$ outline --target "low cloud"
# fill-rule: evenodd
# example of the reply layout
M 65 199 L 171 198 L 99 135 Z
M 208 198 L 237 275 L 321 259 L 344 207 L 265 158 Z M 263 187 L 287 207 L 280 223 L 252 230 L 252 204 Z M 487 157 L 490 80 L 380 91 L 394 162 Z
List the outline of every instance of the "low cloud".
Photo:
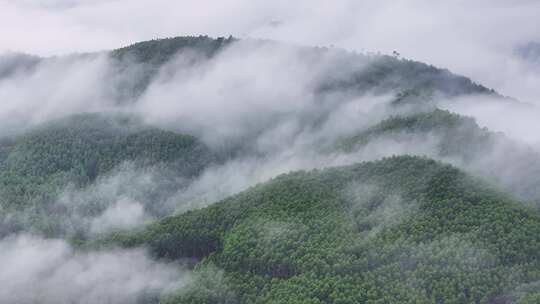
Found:
M 61 117 L 66 115 L 88 111 L 103 111 L 111 106 L 111 97 L 107 95 L 108 91 L 103 81 L 106 77 L 108 72 L 107 56 L 90 56 L 88 57 L 68 57 L 41 61 L 33 63 L 31 68 L 17 73 L 13 73 L 8 77 L 0 78 L 0 98 L 3 102 L 0 108 L 0 125 L 3 133 L 10 129 L 14 130 L 27 127 L 47 120 Z M 12 65 L 24 66 L 26 58 L 8 57 L 6 61 L 10 60 Z
M 189 273 L 178 266 L 159 262 L 152 261 L 142 250 L 121 250 L 102 252 L 76 252 L 65 241 L 56 239 L 43 239 L 27 235 L 20 235 L 7 238 L 0 241 L 0 282 L 2 286 L 0 293 L 0 299 L 6 303 L 18 303 L 22 304 L 39 303 L 48 304 L 89 303 L 133 303 L 158 297 L 161 293 L 181 287 L 189 281 Z
M 0 4 L 0 48 L 42 55 L 64 54 L 76 51 L 92 51 L 115 48 L 138 41 L 171 36 L 207 34 L 213 36 L 230 36 L 273 39 L 308 45 L 338 46 L 359 51 L 379 51 L 389 54 L 396 50 L 405 57 L 434 64 L 468 76 L 507 95 L 529 102 L 539 102 L 538 74 L 514 52 L 516 48 L 532 41 L 540 42 L 539 2 L 531 0 L 482 0 L 473 2 L 461 0 L 440 4 L 425 0 L 383 2 L 344 0 L 331 2 L 302 0 L 294 2 L 280 0 L 271 2 L 236 0 L 223 1 L 218 4 L 207 0 L 194 2 L 187 0 L 178 1 L 164 0 L 154 1 L 151 6 L 144 0 L 113 0 L 91 1 L 84 0 L 20 1 L 2 0 Z
M 176 209 L 177 202 L 170 201 L 170 197 L 188 185 L 189 181 L 180 175 L 164 168 L 152 167 L 138 168 L 131 163 L 123 163 L 107 175 L 101 176 L 93 183 L 83 188 L 78 188 L 68 185 L 60 194 L 57 200 L 49 209 L 64 211 L 62 232 L 69 236 L 75 233 L 86 235 L 93 235 L 105 233 L 117 230 L 126 230 L 171 213 Z
M 145 214 L 144 207 L 140 202 L 133 201 L 126 197 L 122 197 L 114 204 L 110 206 L 99 216 L 92 219 L 90 231 L 93 233 L 100 233 L 113 230 L 134 228 L 142 223 L 149 218 Z
M 468 96 L 455 99 L 438 101 L 440 107 L 459 114 L 467 116 L 474 117 L 477 122 L 480 126 L 496 132 L 501 132 L 513 139 L 532 145 L 540 147 L 540 133 L 536 131 L 540 129 L 540 107 L 533 104 L 521 103 L 514 100 L 495 99 L 485 96 Z

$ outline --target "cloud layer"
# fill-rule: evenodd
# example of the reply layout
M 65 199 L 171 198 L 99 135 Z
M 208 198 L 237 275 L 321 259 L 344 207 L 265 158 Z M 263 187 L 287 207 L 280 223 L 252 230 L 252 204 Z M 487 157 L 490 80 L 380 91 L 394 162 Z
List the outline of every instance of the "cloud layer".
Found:
M 207 34 L 214 36 L 229 36 L 267 38 L 294 42 L 309 45 L 333 45 L 356 50 L 391 52 L 395 49 L 404 56 L 442 66 L 470 77 L 505 94 L 530 102 L 539 101 L 540 91 L 538 85 L 540 74 L 514 53 L 515 49 L 529 42 L 540 40 L 540 2 L 527 0 L 497 1 L 482 0 L 473 2 L 463 0 L 453 1 L 442 4 L 427 0 L 381 2 L 344 0 L 332 1 L 262 1 L 228 0 L 217 3 L 212 1 L 186 1 L 157 0 L 150 4 L 143 0 L 113 0 L 91 1 L 82 0 L 20 1 L 1 0 L 0 5 L 0 51 L 8 49 L 46 55 L 114 48 L 137 41 L 170 36 Z
M 27 304 L 32 303 L 57 304 L 79 303 L 83 304 L 98 303 L 138 303 L 138 301 L 158 296 L 162 292 L 180 287 L 189 281 L 189 273 L 181 271 L 179 267 L 153 261 L 141 250 L 121 250 L 105 252 L 95 252 L 87 253 L 75 252 L 62 240 L 48 240 L 26 235 L 19 235 L 0 240 L 0 283 L 3 287 L 0 291 L 1 302 Z
M 94 235 L 118 229 L 130 229 L 167 214 L 205 206 L 284 172 L 348 164 L 398 154 L 427 155 L 441 160 L 437 150 L 441 140 L 438 134 L 408 134 L 402 137 L 382 136 L 350 154 L 322 151 L 337 138 L 352 135 L 399 111 L 388 106 L 396 92 L 375 95 L 371 92 L 325 96 L 317 94 L 316 82 L 338 70 L 363 69 L 362 62 L 352 68 L 350 61 L 341 60 L 342 53 L 333 50 L 313 59 L 289 45 L 239 43 L 233 45 L 215 58 L 192 66 L 193 54 L 180 54 L 163 68 L 144 93 L 131 100 L 121 100 L 120 84 L 137 82 L 138 69 L 120 75 L 105 54 L 51 58 L 38 63 L 36 58 L 11 54 L 0 59 L 0 134 L 70 114 L 84 112 L 115 111 L 135 113 L 151 124 L 195 135 L 213 148 L 220 148 L 228 143 L 243 143 L 239 156 L 209 167 L 193 180 L 188 181 L 167 172 L 139 171 L 126 166 L 82 189 L 64 188 L 55 203 L 75 209 L 65 217 L 66 231 L 82 230 Z M 455 1 L 441 5 L 428 0 L 381 2 L 344 0 L 332 1 L 271 1 L 226 0 L 221 2 L 199 1 L 88 0 L 16 1 L 0 0 L 0 52 L 10 50 L 47 55 L 108 49 L 156 37 L 203 34 L 274 39 L 309 45 L 333 45 L 354 50 L 392 52 L 452 69 L 501 92 L 528 102 L 540 101 L 540 72 L 514 53 L 515 48 L 530 41 L 540 40 L 540 4 L 535 1 Z M 82 252 L 74 250 L 63 240 L 26 235 L 12 235 L 0 240 L 0 300 L 10 303 L 132 303 L 184 285 L 191 277 L 177 266 L 154 261 L 141 250 L 117 250 L 102 252 Z M 538 116 L 540 111 L 532 105 L 508 103 L 476 96 L 439 102 L 442 107 L 476 117 L 481 125 L 532 145 L 540 143 Z M 497 177 L 508 186 L 538 174 L 522 169 L 538 159 L 536 151 L 505 145 L 466 165 L 459 157 L 443 159 L 474 172 Z M 371 220 L 392 225 L 396 215 L 405 212 L 397 198 L 386 202 Z M 99 214 L 87 215 L 76 210 L 99 204 Z M 530 157 L 511 171 L 507 166 Z M 157 199 L 147 194 L 163 194 Z

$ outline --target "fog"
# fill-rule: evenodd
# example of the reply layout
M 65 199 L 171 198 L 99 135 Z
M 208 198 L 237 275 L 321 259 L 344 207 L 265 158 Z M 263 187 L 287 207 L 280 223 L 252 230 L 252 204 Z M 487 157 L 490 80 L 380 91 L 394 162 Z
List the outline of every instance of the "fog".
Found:
M 384 230 L 396 225 L 404 221 L 412 215 L 418 208 L 418 202 L 413 201 L 409 202 L 405 200 L 397 193 L 388 193 L 381 187 L 375 184 L 364 184 L 356 182 L 352 182 L 346 186 L 343 192 L 343 196 L 350 208 L 349 213 L 356 226 L 361 227 L 362 236 L 366 242 Z
M 106 76 L 108 71 L 107 58 L 103 56 L 77 57 L 67 57 L 30 63 L 30 67 L 25 68 L 28 64 L 28 58 L 24 56 L 4 56 L 5 76 L 0 78 L 0 98 L 3 102 L 0 108 L 0 116 L 2 132 L 25 127 L 69 114 L 79 113 L 85 111 L 95 111 L 104 110 L 112 103 L 107 84 L 102 81 Z M 12 68 L 8 71 L 8 61 L 18 68 Z
M 514 53 L 515 49 L 530 42 L 540 40 L 538 12 L 540 4 L 532 0 L 495 1 L 483 0 L 473 2 L 460 0 L 441 4 L 426 0 L 382 2 L 341 0 L 328 3 L 321 1 L 274 1 L 270 3 L 262 1 L 228 0 L 217 3 L 206 1 L 182 1 L 160 0 L 149 4 L 142 0 L 105 0 L 97 1 L 75 0 L 36 1 L 16 0 L 2 0 L 0 4 L 0 49 L 43 55 L 53 55 L 110 49 L 138 41 L 171 36 L 201 34 L 274 39 L 309 45 L 339 46 L 350 49 L 389 53 L 396 50 L 403 56 L 438 65 L 470 77 L 507 95 L 529 102 L 537 102 L 540 91 L 537 85 L 540 75 Z
M 319 86 L 330 78 L 331 71 L 341 68 L 344 75 L 367 64 L 361 61 L 346 66 L 342 60 L 347 57 L 340 52 L 327 52 L 319 56 L 310 55 L 293 46 L 262 42 L 249 41 L 235 43 L 226 49 L 215 58 L 189 67 L 184 67 L 181 63 L 185 62 L 185 55 L 181 54 L 162 70 L 170 71 L 155 80 L 137 102 L 136 110 L 150 123 L 198 135 L 209 145 L 215 145 L 225 140 L 251 139 L 255 136 L 260 136 L 256 144 L 266 151 L 273 149 L 271 137 L 279 137 L 280 144 L 305 131 L 316 126 L 317 121 L 331 115 L 335 116 L 334 111 L 348 112 L 350 117 L 338 117 L 344 128 L 354 129 L 375 120 L 383 115 L 383 96 L 366 98 L 360 95 L 349 96 L 345 93 L 327 96 L 318 93 Z
M 482 96 L 473 96 L 471 97 L 465 97 L 449 100 L 441 100 L 439 103 L 440 107 L 464 115 L 474 117 L 481 126 L 497 132 L 502 132 L 512 138 L 531 145 L 540 147 L 540 134 L 536 131 L 540 129 L 540 107 L 532 104 L 522 103 L 512 100 L 496 100 Z
M 436 98 L 435 102 L 439 107 L 476 118 L 480 126 L 499 132 L 518 142 L 520 152 L 507 153 L 512 146 L 508 143 L 465 164 L 461 156 L 449 157 L 440 154 L 441 134 L 410 134 L 396 138 L 381 136 L 352 153 L 338 152 L 333 147 L 339 139 L 353 136 L 393 115 L 406 115 L 414 111 L 430 111 L 431 107 L 412 108 L 390 106 L 399 90 L 386 90 L 384 94 L 375 90 L 346 92 L 320 92 L 321 85 L 334 78 L 345 77 L 350 73 L 368 68 L 370 61 L 339 50 L 326 50 L 315 55 L 295 46 L 258 41 L 240 41 L 229 46 L 213 58 L 205 59 L 189 51 L 181 52 L 164 65 L 143 92 L 126 100 L 122 99 L 121 84 L 136 82 L 142 72 L 134 63 L 128 72 L 120 72 L 117 64 L 104 54 L 65 57 L 46 59 L 29 69 L 19 69 L 0 80 L 0 93 L 8 102 L 0 110 L 4 125 L 28 127 L 37 125 L 41 122 L 75 113 L 108 111 L 133 114 L 143 119 L 148 124 L 196 136 L 213 149 L 239 145 L 243 152 L 236 157 L 211 165 L 191 182 L 171 173 L 148 170 L 142 172 L 124 166 L 85 189 L 74 191 L 67 188 L 59 198 L 59 205 L 70 206 L 101 205 L 100 213 L 88 217 L 74 211 L 70 231 L 81 229 L 95 233 L 133 227 L 164 215 L 202 207 L 283 173 L 297 170 L 336 166 L 401 154 L 425 155 L 448 162 L 478 174 L 511 184 L 532 173 L 524 172 L 522 177 L 519 169 L 508 172 L 508 161 L 521 159 L 525 154 L 534 164 L 536 156 L 527 146 L 539 143 L 536 106 L 493 96 L 473 95 L 454 98 Z M 128 208 L 131 212 L 118 215 L 119 205 Z
M 20 235 L 7 238 L 0 241 L 0 266 L 2 270 L 0 277 L 1 288 L 0 293 L 0 299 L 6 303 L 47 303 L 137 303 L 155 298 L 163 292 L 169 292 L 190 282 L 189 271 L 180 269 L 179 265 L 171 265 L 151 260 L 142 250 L 120 250 L 83 253 L 74 251 L 65 241 L 57 239 L 43 239 L 28 235 Z
M 122 63 L 103 52 L 42 58 L 10 52 L 0 57 L 0 136 L 15 136 L 59 118 L 78 113 L 117 113 L 135 116 L 149 125 L 197 137 L 215 154 L 224 153 L 195 176 L 189 178 L 163 165 L 141 169 L 128 161 L 83 186 L 72 184 L 61 185 L 48 210 L 57 219 L 62 216 L 58 235 L 51 239 L 24 225 L 20 232 L 0 238 L 1 301 L 17 303 L 127 303 L 157 298 L 161 293 L 180 288 L 190 282 L 190 273 L 180 265 L 155 260 L 141 249 L 129 250 L 84 251 L 73 247 L 63 237 L 97 238 L 114 231 L 136 229 L 165 216 L 202 208 L 286 172 L 345 165 L 403 154 L 426 156 L 449 163 L 480 177 L 537 207 L 540 200 L 536 177 L 540 175 L 540 109 L 540 72 L 531 62 L 514 51 L 519 45 L 540 39 L 539 4 L 532 1 L 481 1 L 471 4 L 461 0 L 440 6 L 429 1 L 397 2 L 385 4 L 340 0 L 329 5 L 304 1 L 263 3 L 234 0 L 217 3 L 178 1 L 104 1 L 63 0 L 47 1 L 0 1 L 0 51 L 19 51 L 45 56 L 108 49 L 151 38 L 189 34 L 277 39 L 288 43 L 249 40 L 232 43 L 210 59 L 185 49 L 159 68 L 141 92 L 132 93 L 149 71 L 129 58 Z M 358 55 L 337 48 L 360 51 L 400 52 L 390 59 L 390 68 L 408 62 L 399 58 L 412 58 L 453 70 L 514 99 L 491 94 L 475 94 L 452 96 L 433 91 L 428 104 L 394 105 L 397 95 L 412 88 L 415 80 L 396 74 L 369 83 L 371 87 L 337 89 L 331 86 L 362 71 L 368 71 L 376 55 Z M 485 148 L 463 147 L 464 153 L 442 153 L 446 138 L 444 132 L 413 130 L 383 134 L 345 152 L 339 144 L 369 130 L 387 118 L 431 111 L 436 107 L 473 117 L 481 128 L 457 127 L 459 135 L 477 132 L 489 133 Z M 386 198 L 378 209 L 364 219 L 375 227 L 365 235 L 369 237 L 405 218 L 415 207 L 406 206 L 398 194 Z M 366 198 L 374 191 L 370 185 L 351 185 L 352 199 Z M 326 46 L 330 48 L 310 50 L 296 45 Z M 4 213 L 0 223 L 7 222 L 17 214 Z M 464 244 L 455 255 L 469 251 L 469 244 Z M 357 209 L 365 208 L 366 201 L 355 201 Z M 472 255 L 471 265 L 481 265 L 475 258 L 484 254 Z M 23 215 L 23 225 L 36 219 Z M 449 81 L 448 87 L 459 87 L 462 83 Z M 387 81 L 400 85 L 386 87 Z M 0 169 L 4 159 L 0 149 Z M 460 242 L 450 238 L 449 244 Z

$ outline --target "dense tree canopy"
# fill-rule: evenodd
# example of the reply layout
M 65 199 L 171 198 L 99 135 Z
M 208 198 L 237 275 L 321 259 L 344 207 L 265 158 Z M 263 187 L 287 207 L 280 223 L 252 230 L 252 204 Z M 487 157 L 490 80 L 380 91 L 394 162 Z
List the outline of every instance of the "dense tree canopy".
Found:
M 435 109 L 407 114 L 395 115 L 381 121 L 374 125 L 351 136 L 347 136 L 336 140 L 329 150 L 353 153 L 382 140 L 411 145 L 411 142 L 421 143 L 425 149 L 418 149 L 422 154 L 456 164 L 469 171 L 487 177 L 506 190 L 537 206 L 540 201 L 540 188 L 536 185 L 540 184 L 540 155 L 536 149 L 525 144 L 512 140 L 501 133 L 496 133 L 480 127 L 473 118 L 460 115 L 445 110 Z M 517 181 L 516 176 L 521 177 Z
M 159 257 L 170 259 L 195 258 L 202 260 L 198 267 L 203 285 L 215 275 L 216 268 L 222 270 L 219 282 L 206 287 L 214 290 L 201 289 L 198 282 L 192 289 L 167 298 L 168 303 L 505 303 L 511 299 L 529 303 L 535 294 L 522 295 L 517 291 L 540 278 L 540 214 L 535 210 L 529 209 L 454 168 L 429 159 L 413 157 L 393 157 L 384 160 L 346 167 L 293 173 L 281 176 L 206 208 L 163 219 L 140 232 L 115 235 L 101 242 L 133 246 L 145 244 Z
M 310 67 L 331 57 L 330 64 L 318 67 L 309 84 L 309 100 L 317 105 L 306 110 L 301 106 L 266 117 L 273 129 L 258 129 L 239 139 L 224 138 L 222 147 L 207 145 L 194 135 L 182 134 L 148 125 L 130 114 L 79 114 L 52 121 L 0 138 L 0 238 L 21 232 L 66 239 L 80 252 L 116 249 L 147 249 L 153 259 L 187 265 L 194 274 L 185 287 L 165 291 L 158 299 L 154 290 L 140 303 L 335 303 L 442 303 L 528 304 L 540 302 L 540 213 L 530 202 L 540 199 L 540 158 L 537 151 L 481 127 L 471 118 L 438 109 L 434 98 L 484 95 L 502 100 L 498 94 L 462 76 L 423 63 L 377 54 L 360 54 L 333 49 L 288 46 Z M 147 41 L 105 53 L 108 69 L 103 79 L 117 85 L 112 104 L 131 114 L 130 107 L 169 64 L 184 53 L 188 66 L 210 62 L 239 41 L 231 37 L 214 39 L 200 35 Z M 296 152 L 297 162 L 317 160 L 337 154 L 352 165 L 286 173 L 196 209 L 176 210 L 184 191 L 194 184 L 198 195 L 238 173 L 233 169 L 264 170 L 251 164 L 271 160 L 263 165 L 274 166 Z M 390 114 L 368 126 L 329 136 L 322 130 L 339 107 L 368 95 L 390 99 L 384 106 Z M 144 216 L 136 226 L 90 233 L 91 221 L 101 216 L 126 193 L 144 209 Z M 361 163 L 361 150 L 376 142 L 427 145 L 422 156 L 401 155 Z M 21 57 L 18 64 L 0 65 L 0 78 L 27 71 L 52 58 Z M 296 150 L 264 148 L 290 130 Z M 118 179 L 126 178 L 117 196 L 108 184 Z M 274 45 L 269 41 L 245 40 L 248 45 Z M 266 114 L 266 106 L 241 118 Z M 247 173 L 247 184 L 258 175 Z M 317 134 L 304 142 L 302 136 Z M 280 120 L 283 115 L 295 119 Z M 147 177 L 141 184 L 136 178 Z M 321 167 L 328 164 L 312 161 Z M 516 183 L 513 176 L 523 178 Z
M 11 213 L 9 219 L 3 217 L 0 222 L 2 233 L 20 229 L 24 226 L 38 225 L 38 230 L 50 234 L 57 234 L 56 228 L 62 221 L 56 221 L 55 218 L 62 219 L 62 208 L 51 213 L 49 209 L 54 208 L 58 194 L 70 185 L 81 188 L 94 182 L 99 177 L 107 176 L 112 170 L 127 162 L 138 168 L 164 167 L 173 174 L 169 177 L 182 176 L 188 178 L 198 175 L 204 167 L 215 160 L 209 149 L 193 137 L 146 126 L 133 117 L 97 114 L 82 114 L 51 122 L 19 135 L 4 139 L 0 144 L 0 207 L 5 213 Z M 172 189 L 163 188 L 159 191 L 172 191 Z

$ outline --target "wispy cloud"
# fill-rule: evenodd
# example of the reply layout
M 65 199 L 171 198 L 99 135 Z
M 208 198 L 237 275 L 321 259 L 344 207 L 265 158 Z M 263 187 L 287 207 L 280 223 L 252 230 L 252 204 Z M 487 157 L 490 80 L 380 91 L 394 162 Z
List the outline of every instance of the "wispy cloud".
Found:
M 537 84 L 540 76 L 531 70 L 527 63 L 515 56 L 515 48 L 527 42 L 540 40 L 540 19 L 538 15 L 540 3 L 526 0 L 506 1 L 452 1 L 442 4 L 427 0 L 381 2 L 344 0 L 332 1 L 262 1 L 228 0 L 219 2 L 158 0 L 151 3 L 141 0 L 88 1 L 84 0 L 18 1 L 1 0 L 0 5 L 0 48 L 47 55 L 79 51 L 91 51 L 114 48 L 137 41 L 161 37 L 200 34 L 277 39 L 309 45 L 333 45 L 356 50 L 382 51 L 388 54 L 397 49 L 403 56 L 442 66 L 470 77 L 505 94 L 529 101 L 538 101 L 540 94 Z
M 67 243 L 62 240 L 43 239 L 27 235 L 19 235 L 0 240 L 0 282 L 2 286 L 0 293 L 1 302 L 26 304 L 35 303 L 53 304 L 62 303 L 136 303 L 140 300 L 158 297 L 162 293 L 181 287 L 190 281 L 189 273 L 178 266 L 153 261 L 142 250 L 116 250 L 104 252 L 95 252 L 87 253 L 74 251 Z

